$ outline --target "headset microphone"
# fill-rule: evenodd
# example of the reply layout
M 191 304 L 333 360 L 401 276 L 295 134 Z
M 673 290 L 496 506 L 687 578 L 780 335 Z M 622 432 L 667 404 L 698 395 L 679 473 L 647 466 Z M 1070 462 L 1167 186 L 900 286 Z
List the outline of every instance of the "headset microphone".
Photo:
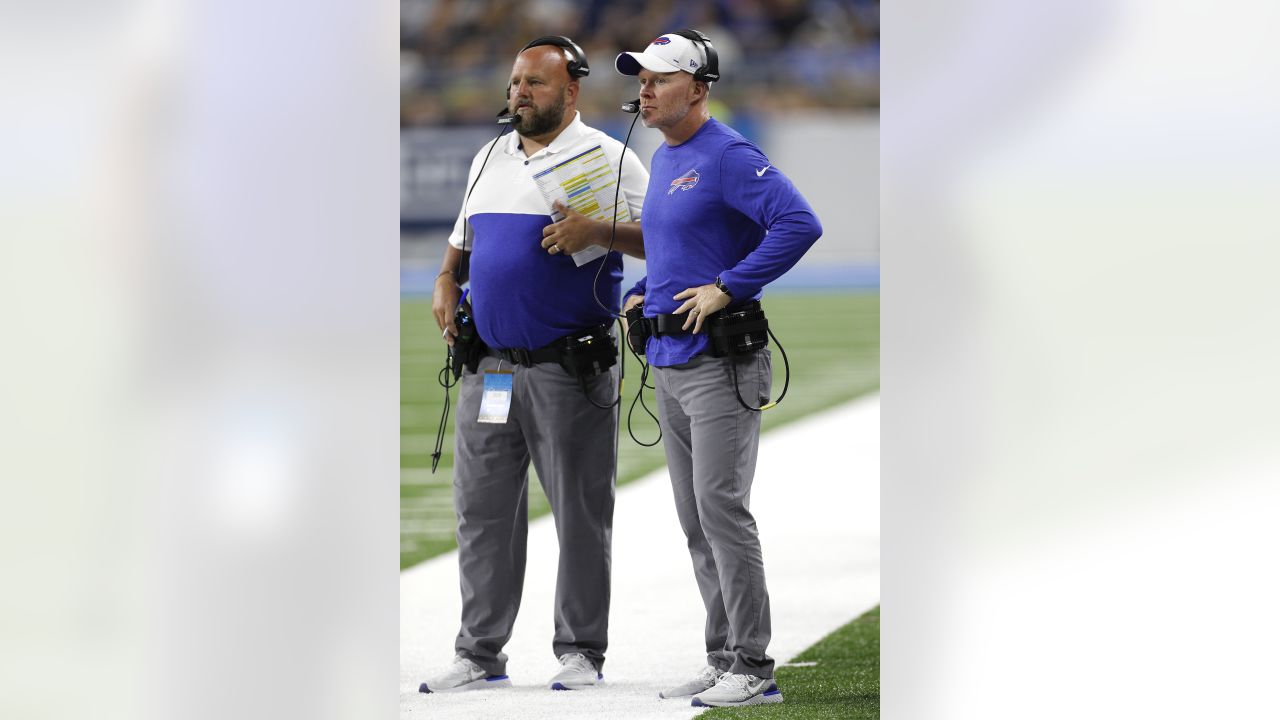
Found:
M 514 123 L 519 117 L 510 112 L 507 108 L 503 108 L 496 116 L 496 123 L 500 125 L 508 125 Z
M 633 114 L 638 113 L 640 109 L 640 99 L 637 99 L 623 104 L 620 108 L 622 111 Z

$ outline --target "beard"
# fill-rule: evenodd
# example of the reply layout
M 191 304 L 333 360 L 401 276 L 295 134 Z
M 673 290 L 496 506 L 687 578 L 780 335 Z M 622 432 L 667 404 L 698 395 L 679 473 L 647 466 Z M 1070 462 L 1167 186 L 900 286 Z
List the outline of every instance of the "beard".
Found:
M 540 109 L 535 105 L 530 104 L 531 112 L 524 116 L 516 115 L 516 119 L 512 124 L 513 129 L 522 136 L 533 137 L 544 135 L 558 127 L 563 119 L 565 108 L 565 99 L 563 91 L 558 99 L 549 106 Z

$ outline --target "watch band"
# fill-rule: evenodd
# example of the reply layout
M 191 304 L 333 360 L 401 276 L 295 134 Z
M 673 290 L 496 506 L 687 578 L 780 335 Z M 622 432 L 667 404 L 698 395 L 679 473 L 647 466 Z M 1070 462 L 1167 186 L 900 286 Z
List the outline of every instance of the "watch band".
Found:
M 715 281 L 715 286 L 722 292 L 728 296 L 732 299 L 733 295 L 720 277 L 717 277 Z

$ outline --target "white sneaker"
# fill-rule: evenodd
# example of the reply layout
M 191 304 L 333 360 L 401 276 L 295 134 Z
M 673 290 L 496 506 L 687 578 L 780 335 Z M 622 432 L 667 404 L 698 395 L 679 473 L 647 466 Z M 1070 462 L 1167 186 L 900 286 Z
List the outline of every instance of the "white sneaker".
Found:
M 512 686 L 507 675 L 490 675 L 470 659 L 457 655 L 448 669 L 427 679 L 419 688 L 419 693 L 434 693 L 455 692 Z
M 714 687 L 725 673 L 712 666 L 708 665 L 703 668 L 693 679 L 681 685 L 670 688 L 659 693 L 659 697 L 665 699 L 692 696 Z
M 593 662 L 580 653 L 573 653 L 560 656 L 561 669 L 550 681 L 550 690 L 574 690 L 594 686 L 599 681 L 603 679 L 603 675 L 597 670 Z
M 737 706 L 782 702 L 783 698 L 774 680 L 743 674 L 726 673 L 715 686 L 695 696 L 691 702 L 692 706 L 707 706 L 714 707 Z

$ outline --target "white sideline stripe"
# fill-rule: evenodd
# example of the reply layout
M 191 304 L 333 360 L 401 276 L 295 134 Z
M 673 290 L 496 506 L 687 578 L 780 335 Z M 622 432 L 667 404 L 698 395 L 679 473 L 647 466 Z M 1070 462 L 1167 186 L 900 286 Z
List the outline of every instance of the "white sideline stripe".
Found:
M 683 700 L 658 700 L 659 690 L 685 681 L 705 664 L 702 632 L 704 617 L 683 535 L 676 520 L 666 468 L 618 490 L 613 534 L 613 579 L 610 640 L 604 688 L 552 693 L 545 683 L 559 668 L 551 649 L 557 546 L 550 516 L 530 524 L 527 574 L 522 605 L 507 652 L 513 688 L 442 695 L 417 693 L 421 680 L 451 662 L 460 611 L 456 552 L 440 556 L 401 573 L 400 718 L 465 719 L 478 718 L 547 720 L 608 718 L 626 720 L 692 718 L 700 712 Z M 871 395 L 763 435 L 751 507 L 760 528 L 771 600 L 773 637 L 768 651 L 779 662 L 786 661 L 879 602 L 879 397 Z

